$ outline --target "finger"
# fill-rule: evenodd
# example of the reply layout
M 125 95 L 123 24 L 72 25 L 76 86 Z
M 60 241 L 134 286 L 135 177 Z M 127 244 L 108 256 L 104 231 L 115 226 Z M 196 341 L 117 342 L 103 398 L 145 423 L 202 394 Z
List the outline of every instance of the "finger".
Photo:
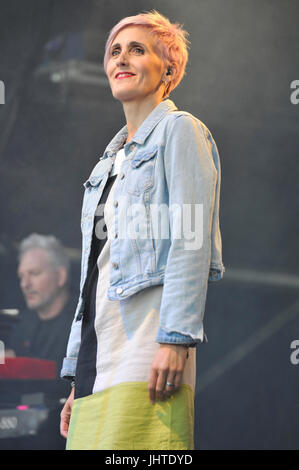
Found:
M 67 412 L 62 410 L 61 415 L 60 428 L 60 432 L 63 437 L 67 438 L 69 426 L 70 418 L 70 413 Z
M 68 425 L 66 423 L 62 423 L 60 427 L 60 434 L 65 438 L 67 438 L 68 434 Z
M 168 370 L 160 370 L 157 378 L 156 389 L 156 396 L 157 400 L 162 401 L 164 398 L 166 384 L 166 380 L 168 375 Z
M 60 424 L 60 432 L 63 437 L 67 438 L 68 432 L 69 423 L 64 420 L 64 418 L 62 418 Z
M 175 390 L 175 382 L 176 372 L 174 371 L 172 371 L 168 373 L 168 374 L 165 386 L 165 394 L 167 397 L 171 395 Z M 171 384 L 173 385 L 170 385 Z
M 183 375 L 183 371 L 177 371 L 177 372 L 175 376 L 174 383 L 174 391 L 176 391 L 180 388 L 182 381 Z
M 156 390 L 157 374 L 157 370 L 154 368 L 151 369 L 151 371 L 148 386 L 149 398 L 152 403 L 153 405 L 156 399 Z

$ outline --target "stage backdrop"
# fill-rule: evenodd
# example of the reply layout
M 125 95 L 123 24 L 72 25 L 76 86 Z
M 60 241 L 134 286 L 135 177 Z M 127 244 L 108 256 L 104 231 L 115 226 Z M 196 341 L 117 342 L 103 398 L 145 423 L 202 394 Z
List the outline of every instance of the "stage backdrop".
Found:
M 0 28 L 0 78 L 4 104 L 0 104 L 0 169 L 1 173 L 0 200 L 1 225 L 0 240 L 0 308 L 24 308 L 16 276 L 16 249 L 22 238 L 33 232 L 57 235 L 70 250 L 73 263 L 72 290 L 77 297 L 81 242 L 80 215 L 84 182 L 109 141 L 124 123 L 122 108 L 112 97 L 102 66 L 104 45 L 110 28 L 122 17 L 155 8 L 172 20 L 183 24 L 190 34 L 190 58 L 184 80 L 171 96 L 178 107 L 194 114 L 209 127 L 218 146 L 222 164 L 221 225 L 223 240 L 223 259 L 226 269 L 224 280 L 209 287 L 204 324 L 209 342 L 198 347 L 198 375 L 196 402 L 195 444 L 197 449 L 298 449 L 298 361 L 292 359 L 291 342 L 299 340 L 298 269 L 298 223 L 299 113 L 298 31 L 299 3 L 295 0 L 167 0 L 155 1 L 77 0 L 5 1 L 1 3 Z

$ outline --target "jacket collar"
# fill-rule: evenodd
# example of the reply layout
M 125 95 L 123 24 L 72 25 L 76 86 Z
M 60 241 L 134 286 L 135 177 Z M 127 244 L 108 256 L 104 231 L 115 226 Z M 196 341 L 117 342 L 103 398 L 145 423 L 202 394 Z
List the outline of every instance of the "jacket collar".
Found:
M 132 139 L 130 143 L 126 144 L 125 147 L 130 145 L 134 142 L 141 145 L 143 144 L 149 135 L 156 126 L 163 118 L 167 114 L 178 109 L 172 100 L 166 99 L 158 104 L 152 111 L 140 126 L 135 134 Z M 127 125 L 125 125 L 115 136 L 111 141 L 106 148 L 102 158 L 110 157 L 117 151 L 122 147 L 128 135 Z

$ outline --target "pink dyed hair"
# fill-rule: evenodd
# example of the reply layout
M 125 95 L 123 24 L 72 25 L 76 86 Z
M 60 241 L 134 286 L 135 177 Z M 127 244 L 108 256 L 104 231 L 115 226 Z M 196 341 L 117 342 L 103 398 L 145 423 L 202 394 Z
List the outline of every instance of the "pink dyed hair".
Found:
M 163 98 L 168 97 L 172 90 L 178 86 L 184 75 L 186 66 L 188 59 L 188 32 L 184 30 L 180 24 L 176 23 L 172 23 L 165 17 L 155 10 L 150 12 L 142 13 L 137 15 L 124 18 L 117 23 L 111 30 L 106 42 L 104 60 L 104 68 L 106 72 L 107 64 L 109 59 L 110 49 L 115 38 L 121 30 L 129 26 L 140 26 L 147 27 L 156 40 L 156 44 L 166 68 L 170 66 L 172 69 L 172 78 L 166 86 Z

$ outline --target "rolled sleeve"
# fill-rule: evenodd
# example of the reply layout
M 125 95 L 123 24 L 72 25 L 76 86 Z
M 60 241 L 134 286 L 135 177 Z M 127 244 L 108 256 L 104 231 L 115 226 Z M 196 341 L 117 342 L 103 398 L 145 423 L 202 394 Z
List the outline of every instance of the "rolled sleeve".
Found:
M 72 325 L 67 347 L 66 356 L 63 361 L 62 368 L 60 372 L 60 377 L 62 378 L 75 377 L 77 362 L 81 341 L 81 329 L 82 321 L 76 321 L 76 314 L 72 324 Z
M 184 335 L 180 333 L 174 332 L 167 332 L 160 327 L 159 326 L 156 338 L 156 342 L 160 343 L 161 344 L 174 344 L 187 346 L 191 347 L 195 347 L 197 343 L 188 335 Z
M 71 377 L 75 377 L 77 361 L 77 358 L 64 357 L 62 368 L 60 374 L 60 376 L 61 378 L 68 379 Z

